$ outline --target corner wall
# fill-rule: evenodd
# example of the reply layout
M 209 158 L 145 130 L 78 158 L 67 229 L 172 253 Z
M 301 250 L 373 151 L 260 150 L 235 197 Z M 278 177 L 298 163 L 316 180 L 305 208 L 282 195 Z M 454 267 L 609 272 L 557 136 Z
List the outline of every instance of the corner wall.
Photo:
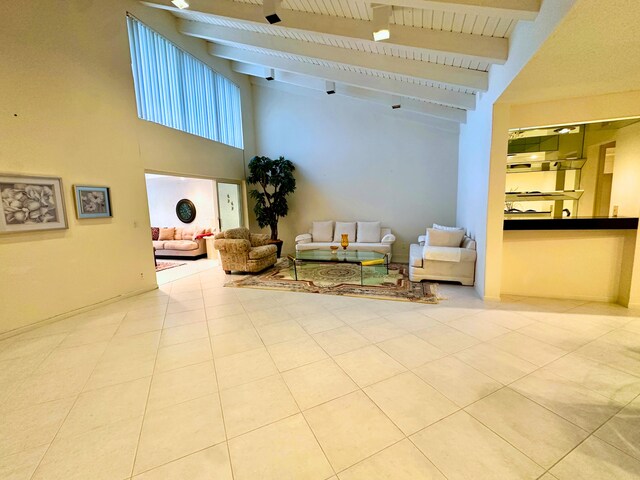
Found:
M 488 92 L 478 95 L 476 110 L 468 112 L 466 124 L 461 127 L 457 207 L 457 224 L 466 228 L 477 241 L 478 251 L 475 288 L 482 298 L 499 300 L 500 289 L 502 238 L 502 221 L 504 205 L 505 161 L 507 152 L 509 112 L 508 107 L 497 102 L 502 93 L 551 33 L 576 0 L 543 1 L 540 12 L 534 22 L 522 22 L 518 24 L 510 40 L 509 58 L 504 65 L 494 65 L 490 71 Z
M 293 252 L 295 235 L 307 232 L 314 220 L 356 221 L 379 221 L 392 229 L 397 238 L 393 248 L 394 260 L 407 262 L 409 245 L 434 222 L 449 225 L 455 222 L 458 139 L 457 129 L 447 131 L 428 124 L 406 119 L 387 108 L 338 95 L 328 95 L 293 87 L 266 87 L 254 85 L 254 104 L 257 129 L 257 154 L 276 158 L 282 154 L 296 165 L 297 190 L 289 197 L 290 214 L 279 222 L 279 237 L 284 240 L 284 252 Z M 251 212 L 252 228 L 258 228 Z
M 35 2 L 1 2 L 0 7 L 0 56 L 3 60 L 0 91 L 4 92 L 0 128 L 3 137 L 0 148 L 0 172 L 62 177 L 69 230 L 0 235 L 0 274 L 3 278 L 0 296 L 0 334 L 111 299 L 156 288 L 144 175 L 144 169 L 240 179 L 244 178 L 243 151 L 138 119 L 135 101 L 125 14 L 129 12 L 239 85 L 242 93 L 245 140 L 245 148 L 253 151 L 253 125 L 250 87 L 246 77 L 232 73 L 227 62 L 214 59 L 207 54 L 204 41 L 183 37 L 176 31 L 174 20 L 168 13 L 152 10 L 133 0 L 114 0 L 103 2 L 42 0 Z M 72 184 L 105 185 L 111 187 L 113 219 L 76 220 Z

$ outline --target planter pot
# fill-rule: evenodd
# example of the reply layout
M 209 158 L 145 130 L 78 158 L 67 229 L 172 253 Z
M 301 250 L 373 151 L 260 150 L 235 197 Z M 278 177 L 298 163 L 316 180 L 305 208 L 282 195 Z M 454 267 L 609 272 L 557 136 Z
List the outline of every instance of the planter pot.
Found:
M 279 240 L 269 240 L 269 243 L 272 244 L 276 245 L 277 249 L 277 258 L 280 258 L 281 256 L 283 241 L 278 239 Z

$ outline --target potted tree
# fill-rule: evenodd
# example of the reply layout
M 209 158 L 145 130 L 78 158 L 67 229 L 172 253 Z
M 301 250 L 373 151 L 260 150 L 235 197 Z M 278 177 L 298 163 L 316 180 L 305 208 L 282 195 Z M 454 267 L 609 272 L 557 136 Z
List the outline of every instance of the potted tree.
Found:
M 255 156 L 248 162 L 249 174 L 246 181 L 250 185 L 259 185 L 260 189 L 254 189 L 249 192 L 250 197 L 256 201 L 254 212 L 260 228 L 270 227 L 271 233 L 271 242 L 277 245 L 277 256 L 280 257 L 282 249 L 282 240 L 278 239 L 278 224 L 279 218 L 287 216 L 288 210 L 287 195 L 295 191 L 296 183 L 293 173 L 295 168 L 292 162 L 280 156 L 276 161 L 264 156 Z

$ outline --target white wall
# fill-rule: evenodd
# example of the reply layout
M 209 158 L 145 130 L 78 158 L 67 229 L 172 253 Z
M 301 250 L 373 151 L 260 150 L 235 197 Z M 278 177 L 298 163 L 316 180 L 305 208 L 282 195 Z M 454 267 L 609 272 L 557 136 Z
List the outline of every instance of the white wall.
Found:
M 575 0 L 548 0 L 543 2 L 540 12 L 534 22 L 519 22 L 510 40 L 509 58 L 504 65 L 495 65 L 491 68 L 489 78 L 489 91 L 479 95 L 475 111 L 469 112 L 466 124 L 461 126 L 457 210 L 457 223 L 467 228 L 469 232 L 478 241 L 478 259 L 476 269 L 476 289 L 483 298 L 498 299 L 500 294 L 501 257 L 502 245 L 502 221 L 504 205 L 505 165 L 508 136 L 508 107 L 495 104 L 501 94 L 549 35 L 575 2 Z
M 165 176 L 146 175 L 146 182 L 149 205 L 150 222 L 152 226 L 160 227 L 183 226 L 191 225 L 193 226 L 217 228 L 217 219 L 215 195 L 215 183 L 211 180 L 205 179 Z M 196 208 L 196 218 L 189 224 L 181 223 L 176 214 L 176 203 L 182 199 L 192 200 Z
M 254 85 L 254 104 L 257 129 L 257 152 L 272 158 L 283 155 L 296 165 L 297 190 L 289 197 L 290 213 L 279 223 L 279 237 L 285 241 L 284 251 L 293 251 L 295 235 L 308 231 L 313 220 L 379 221 L 392 229 L 398 238 L 393 248 L 394 259 L 407 262 L 409 245 L 432 223 L 454 224 L 455 218 L 458 131 L 449 131 L 402 118 L 390 109 L 337 95 L 306 93 L 300 89 L 286 87 L 287 91 Z
M 144 177 L 144 169 L 174 171 L 210 177 L 223 176 L 241 179 L 243 175 L 242 151 L 142 120 L 137 117 L 125 16 L 129 12 L 238 84 L 241 88 L 246 149 L 253 150 L 253 125 L 250 87 L 246 77 L 232 73 L 228 61 L 214 59 L 207 54 L 205 42 L 180 35 L 170 14 L 151 9 L 134 0 L 112 0 L 108 2 L 40 0 L 36 2 L 0 2 L 0 56 L 2 63 L 0 86 L 3 96 L 1 121 L 0 172 L 62 176 L 69 230 L 0 235 L 0 276 L 4 279 L 0 291 L 0 334 L 109 300 L 156 287 L 153 256 L 149 240 L 149 218 Z M 74 217 L 72 184 L 106 185 L 111 188 L 114 217 L 107 219 L 79 220 Z

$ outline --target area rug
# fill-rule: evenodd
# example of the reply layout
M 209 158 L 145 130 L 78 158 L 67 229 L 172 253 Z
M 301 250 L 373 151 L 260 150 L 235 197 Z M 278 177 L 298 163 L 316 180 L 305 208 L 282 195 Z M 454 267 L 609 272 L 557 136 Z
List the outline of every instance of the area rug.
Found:
M 438 303 L 437 285 L 430 283 L 418 283 L 410 282 L 408 278 L 408 265 L 391 263 L 387 274 L 386 268 L 380 266 L 363 268 L 364 286 L 360 286 L 360 269 L 358 265 L 348 264 L 310 263 L 297 266 L 299 280 L 295 280 L 293 268 L 285 259 L 265 272 L 245 276 L 240 279 L 228 281 L 224 286 L 232 287 L 281 290 L 336 295 L 362 297 L 433 304 Z
M 156 272 L 157 272 L 165 270 L 183 265 L 185 265 L 185 262 L 157 262 L 156 268 Z

